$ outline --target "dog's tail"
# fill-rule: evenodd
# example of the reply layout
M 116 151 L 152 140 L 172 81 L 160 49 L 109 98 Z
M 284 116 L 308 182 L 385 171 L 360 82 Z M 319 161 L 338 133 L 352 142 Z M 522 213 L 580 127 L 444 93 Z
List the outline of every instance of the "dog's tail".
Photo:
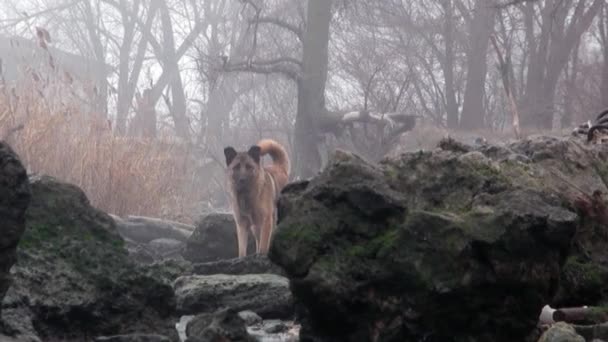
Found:
M 290 168 L 290 164 L 287 152 L 283 146 L 277 142 L 271 139 L 262 139 L 256 144 L 260 147 L 262 156 L 268 154 L 271 156 L 274 165 L 283 172 L 284 172 L 287 177 L 289 176 Z

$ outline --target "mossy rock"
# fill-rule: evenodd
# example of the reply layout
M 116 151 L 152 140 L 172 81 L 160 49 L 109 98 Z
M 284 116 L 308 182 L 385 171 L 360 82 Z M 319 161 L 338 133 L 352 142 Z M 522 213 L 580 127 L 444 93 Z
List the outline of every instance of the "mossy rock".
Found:
M 45 340 L 59 337 L 78 340 L 91 335 L 112 335 L 142 331 L 174 335 L 172 323 L 175 306 L 175 300 L 170 283 L 177 275 L 160 267 L 140 267 L 130 260 L 122 239 L 117 232 L 111 217 L 91 206 L 84 193 L 78 187 L 44 176 L 31 179 L 32 201 L 26 214 L 27 220 L 26 231 L 18 247 L 19 259 L 13 270 L 15 281 L 11 294 L 12 305 L 25 306 L 33 315 L 32 320 L 39 336 Z
M 404 341 L 408 340 L 447 341 L 501 341 L 524 340 L 536 324 L 540 308 L 552 299 L 559 283 L 561 267 L 567 256 L 578 218 L 557 196 L 534 182 L 519 184 L 516 179 L 529 177 L 529 170 L 514 167 L 506 177 L 500 161 L 491 160 L 480 152 L 457 149 L 457 152 L 443 150 L 407 154 L 372 165 L 352 154 L 339 151 L 318 177 L 284 190 L 279 203 L 280 220 L 269 254 L 270 259 L 285 269 L 303 320 L 302 339 Z
M 30 188 L 27 176 L 26 171 L 15 152 L 5 143 L 0 140 L 0 243 L 0 302 L 4 297 L 6 292 L 11 284 L 11 278 L 9 271 L 16 261 L 16 246 L 22 235 L 25 229 L 25 213 L 30 201 Z M 1 321 L 0 322 L 0 335 L 3 331 Z

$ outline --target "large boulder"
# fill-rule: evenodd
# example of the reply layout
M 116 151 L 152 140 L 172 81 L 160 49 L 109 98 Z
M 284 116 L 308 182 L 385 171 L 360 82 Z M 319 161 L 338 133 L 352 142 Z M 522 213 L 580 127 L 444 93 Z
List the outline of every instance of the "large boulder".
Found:
M 1 224 L 0 233 L 0 302 L 11 284 L 9 271 L 17 259 L 16 251 L 19 240 L 25 229 L 25 212 L 28 206 L 30 199 L 30 189 L 26 171 L 13 150 L 5 143 L 0 140 L 0 195 L 0 220 Z M 3 314 L 0 307 L 0 315 Z
M 545 186 L 535 167 L 510 149 L 496 155 L 448 143 L 436 151 L 409 153 L 388 159 L 375 166 L 351 154 L 338 151 L 318 178 L 286 186 L 279 202 L 279 225 L 268 257 L 286 271 L 302 322 L 301 340 L 462 341 L 522 341 L 535 327 L 540 309 L 554 297 L 561 274 L 561 267 L 569 251 L 578 219 L 563 198 Z
M 10 286 L 10 277 L 9 272 L 11 268 L 16 261 L 16 250 L 17 244 L 23 233 L 25 228 L 25 213 L 30 200 L 30 189 L 26 171 L 19 160 L 17 156 L 10 147 L 5 143 L 0 141 L 0 195 L 0 238 L 0 302 Z
M 83 340 L 85 336 L 106 336 L 139 332 L 156 333 L 176 338 L 174 323 L 175 299 L 170 282 L 174 279 L 176 270 L 162 272 L 157 268 L 142 268 L 131 261 L 113 221 L 108 215 L 92 207 L 83 192 L 75 186 L 57 181 L 49 177 L 38 177 L 31 180 L 32 200 L 27 212 L 27 228 L 19 245 L 19 259 L 13 269 L 14 283 L 3 303 L 3 307 L 12 310 L 14 319 L 4 323 L 17 330 L 22 329 L 24 318 L 29 320 L 42 340 Z
M 226 259 L 230 259 L 238 257 L 238 250 L 236 230 L 236 225 L 232 214 L 226 213 L 213 213 L 202 217 L 197 221 L 195 230 L 187 241 L 185 249 L 182 255 L 187 260 L 194 262 L 208 262 Z M 248 255 L 255 254 L 255 243 L 253 238 L 250 233 L 248 248 Z
M 211 313 L 223 307 L 228 307 L 239 311 L 250 310 L 265 318 L 291 318 L 293 314 L 293 303 L 287 279 L 277 275 L 267 274 L 232 275 L 216 274 L 218 275 L 202 276 L 198 275 L 178 277 L 174 284 L 178 312 L 187 315 L 201 313 Z

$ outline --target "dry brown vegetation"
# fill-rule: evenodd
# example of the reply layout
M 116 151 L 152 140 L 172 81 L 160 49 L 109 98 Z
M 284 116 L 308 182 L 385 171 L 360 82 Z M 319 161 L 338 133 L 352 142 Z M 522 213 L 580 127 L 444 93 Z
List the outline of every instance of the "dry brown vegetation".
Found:
M 0 82 L 0 139 L 7 140 L 17 152 L 30 173 L 47 174 L 79 186 L 95 206 L 107 212 L 119 215 L 143 215 L 192 222 L 213 196 L 221 195 L 222 177 L 217 162 L 202 159 L 192 146 L 161 137 L 154 140 L 142 138 L 118 137 L 112 133 L 110 121 L 86 110 L 86 103 L 81 100 L 85 87 L 70 77 L 58 77 L 62 74 L 51 66 L 40 68 L 24 69 L 22 78 L 16 82 Z

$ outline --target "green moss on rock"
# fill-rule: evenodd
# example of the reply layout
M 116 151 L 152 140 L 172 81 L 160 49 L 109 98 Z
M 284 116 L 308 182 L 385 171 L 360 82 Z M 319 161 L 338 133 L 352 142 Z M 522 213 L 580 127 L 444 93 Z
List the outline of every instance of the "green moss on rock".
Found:
M 551 300 L 560 276 L 560 264 L 574 234 L 576 215 L 531 182 L 520 186 L 516 177 L 529 177 L 524 167 L 514 167 L 507 176 L 500 164 L 477 152 L 439 150 L 431 152 L 412 153 L 385 160 L 378 166 L 368 164 L 359 158 L 343 153 L 305 187 L 288 188 L 284 191 L 280 204 L 280 220 L 269 254 L 270 259 L 286 270 L 296 300 L 304 306 L 304 338 L 311 331 L 328 340 L 372 340 L 371 330 L 390 341 L 418 340 L 431 331 L 435 340 L 502 341 L 523 339 L 536 324 L 539 308 Z
M 133 332 L 138 330 L 174 334 L 170 319 L 165 321 L 174 311 L 175 300 L 170 282 L 172 276 L 162 275 L 155 269 L 143 269 L 130 260 L 122 239 L 117 232 L 112 218 L 91 206 L 83 192 L 75 186 L 59 182 L 49 177 L 38 177 L 31 180 L 32 200 L 26 214 L 27 224 L 23 238 L 18 247 L 19 259 L 13 270 L 15 281 L 13 296 L 27 298 L 22 301 L 34 315 L 32 319 L 40 337 L 51 340 L 58 337 L 80 338 L 86 334 L 110 335 Z

